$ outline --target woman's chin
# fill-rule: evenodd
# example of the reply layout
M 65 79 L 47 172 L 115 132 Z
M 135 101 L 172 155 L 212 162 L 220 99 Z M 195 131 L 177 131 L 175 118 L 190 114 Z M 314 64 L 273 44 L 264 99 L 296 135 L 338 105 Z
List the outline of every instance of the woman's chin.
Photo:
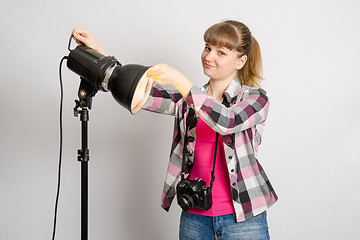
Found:
M 212 73 L 209 69 L 205 68 L 203 68 L 203 73 L 210 78 L 212 78 L 213 74 Z

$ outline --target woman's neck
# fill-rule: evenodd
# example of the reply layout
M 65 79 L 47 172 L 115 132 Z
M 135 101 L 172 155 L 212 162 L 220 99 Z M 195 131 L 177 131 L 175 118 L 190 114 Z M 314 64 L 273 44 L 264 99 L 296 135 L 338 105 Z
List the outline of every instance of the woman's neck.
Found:
M 225 91 L 232 80 L 234 78 L 230 78 L 228 79 L 222 80 L 218 80 L 210 79 L 209 84 L 209 86 L 207 94 L 208 95 L 214 98 L 215 100 L 216 101 L 220 103 L 222 102 L 222 96 Z

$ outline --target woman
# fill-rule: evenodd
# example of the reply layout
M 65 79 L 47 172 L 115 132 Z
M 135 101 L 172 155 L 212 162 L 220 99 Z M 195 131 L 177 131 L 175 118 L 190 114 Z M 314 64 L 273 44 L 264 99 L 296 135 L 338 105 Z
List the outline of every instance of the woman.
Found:
M 261 142 L 263 129 L 267 117 L 269 105 L 265 90 L 258 87 L 261 79 L 261 57 L 259 45 L 245 24 L 235 21 L 224 21 L 210 27 L 204 34 L 205 47 L 201 56 L 204 74 L 210 78 L 207 84 L 201 89 L 197 87 L 185 76 L 175 69 L 165 64 L 158 64 L 148 70 L 147 76 L 155 81 L 151 94 L 143 109 L 155 112 L 175 115 L 174 133 L 169 165 L 162 198 L 162 207 L 168 211 L 172 202 L 176 195 L 177 185 L 185 179 L 192 181 L 199 178 L 205 182 L 207 191 L 211 193 L 211 203 L 210 210 L 202 205 L 207 205 L 205 200 L 200 200 L 189 210 L 183 211 L 181 216 L 179 236 L 181 240 L 196 239 L 269 239 L 266 210 L 277 201 L 277 197 L 267 177 L 258 160 L 258 147 Z M 75 29 L 73 33 L 75 39 L 98 51 L 104 55 L 108 55 L 87 30 Z M 168 90 L 167 85 L 173 85 L 178 91 Z M 215 178 L 211 177 L 213 167 Z

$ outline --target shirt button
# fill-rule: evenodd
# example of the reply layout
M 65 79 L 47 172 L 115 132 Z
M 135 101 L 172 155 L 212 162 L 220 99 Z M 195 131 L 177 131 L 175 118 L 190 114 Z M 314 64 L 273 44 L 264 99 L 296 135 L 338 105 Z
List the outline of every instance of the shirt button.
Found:
M 188 136 L 187 139 L 188 142 L 192 142 L 196 139 L 194 137 L 190 136 Z
M 226 142 L 227 146 L 231 146 L 231 142 L 227 142 L 227 144 Z
M 230 159 L 232 159 L 232 156 L 227 157 Z
M 234 169 L 231 169 L 231 172 L 234 172 Z
M 186 164 L 189 169 L 192 169 L 193 165 L 193 163 L 189 161 L 186 163 Z
M 233 186 L 236 186 L 236 183 L 232 183 Z

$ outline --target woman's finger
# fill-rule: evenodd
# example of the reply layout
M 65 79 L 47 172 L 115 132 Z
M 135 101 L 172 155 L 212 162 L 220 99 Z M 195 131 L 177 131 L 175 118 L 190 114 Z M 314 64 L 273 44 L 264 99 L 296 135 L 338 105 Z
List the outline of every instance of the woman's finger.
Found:
M 162 78 L 160 74 L 147 73 L 146 75 L 148 78 L 152 78 L 153 80 L 157 79 L 161 79 Z
M 156 71 L 152 71 L 151 67 L 146 73 L 147 78 L 150 78 L 159 83 L 161 83 L 162 78 L 160 73 Z
M 90 32 L 86 29 L 76 29 L 78 28 L 72 30 L 74 31 L 72 32 L 73 34 L 76 33 L 83 36 L 89 36 L 90 34 Z
M 160 74 L 162 72 L 159 66 L 157 65 L 150 67 L 147 72 L 147 74 L 152 75 Z
M 81 42 L 85 44 L 87 43 L 87 38 L 82 36 L 83 35 L 77 34 L 79 33 L 74 32 L 74 34 L 73 34 L 76 39 Z

